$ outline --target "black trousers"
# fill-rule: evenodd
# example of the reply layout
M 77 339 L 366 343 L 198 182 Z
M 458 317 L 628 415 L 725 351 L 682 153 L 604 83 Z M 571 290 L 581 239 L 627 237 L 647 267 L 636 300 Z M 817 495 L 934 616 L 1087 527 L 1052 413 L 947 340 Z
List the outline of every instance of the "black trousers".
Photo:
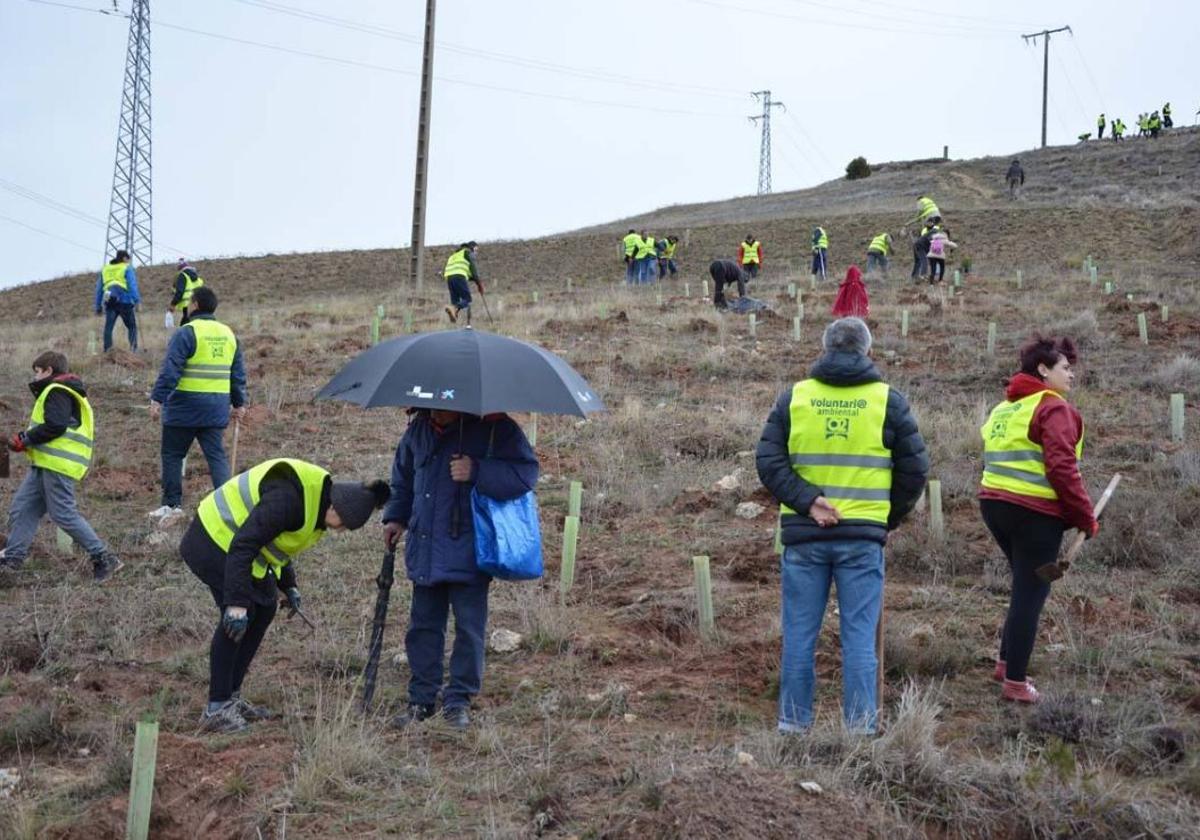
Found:
M 980 504 L 983 520 L 1009 562 L 1012 576 L 1012 590 L 1001 639 L 999 658 L 1007 663 L 1006 677 L 1011 680 L 1022 681 L 1026 679 L 1028 665 L 1036 639 L 1041 612 L 1051 587 L 1034 573 L 1037 568 L 1056 561 L 1066 526 L 1062 519 L 1036 512 L 1016 504 L 983 498 Z
M 939 281 L 944 279 L 945 269 L 945 258 L 933 257 L 928 257 L 930 279 L 931 283 Z

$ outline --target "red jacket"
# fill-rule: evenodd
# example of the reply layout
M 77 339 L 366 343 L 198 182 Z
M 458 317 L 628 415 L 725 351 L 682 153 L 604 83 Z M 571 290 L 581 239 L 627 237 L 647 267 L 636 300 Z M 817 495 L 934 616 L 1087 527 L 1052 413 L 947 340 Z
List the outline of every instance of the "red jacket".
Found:
M 743 241 L 739 246 L 738 255 L 738 265 L 745 265 L 745 254 L 748 243 Z M 757 249 L 758 258 L 760 267 L 764 259 L 764 252 L 761 243 L 760 243 Z
M 1057 500 L 1037 498 L 989 488 L 980 488 L 979 498 L 1010 502 L 1047 515 L 1058 517 L 1072 526 L 1090 534 L 1097 527 L 1093 507 L 1082 480 L 1075 455 L 1075 448 L 1083 432 L 1083 420 L 1077 409 L 1064 399 L 1052 395 L 1043 399 L 1036 408 L 1029 429 L 1029 439 L 1042 447 L 1047 479 L 1058 496 Z M 1016 373 L 1006 388 L 1006 400 L 1015 401 L 1048 389 L 1045 383 L 1034 376 L 1024 373 Z

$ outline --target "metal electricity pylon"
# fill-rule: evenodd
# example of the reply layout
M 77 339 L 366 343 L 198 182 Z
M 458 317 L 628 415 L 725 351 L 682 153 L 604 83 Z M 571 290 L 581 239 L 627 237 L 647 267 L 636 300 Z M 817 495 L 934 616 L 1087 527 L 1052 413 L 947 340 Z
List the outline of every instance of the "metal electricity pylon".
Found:
M 770 90 L 765 90 L 750 93 L 757 99 L 761 99 L 763 106 L 763 114 L 747 117 L 752 122 L 757 122 L 761 120 L 761 134 L 760 157 L 757 194 L 766 194 L 771 192 L 771 137 L 770 124 L 771 108 L 776 107 L 786 108 L 782 102 L 772 100 Z
M 129 35 L 118 131 L 111 200 L 107 226 L 106 259 L 111 258 L 117 249 L 128 250 L 137 266 L 152 263 L 151 93 L 149 0 L 132 0 Z

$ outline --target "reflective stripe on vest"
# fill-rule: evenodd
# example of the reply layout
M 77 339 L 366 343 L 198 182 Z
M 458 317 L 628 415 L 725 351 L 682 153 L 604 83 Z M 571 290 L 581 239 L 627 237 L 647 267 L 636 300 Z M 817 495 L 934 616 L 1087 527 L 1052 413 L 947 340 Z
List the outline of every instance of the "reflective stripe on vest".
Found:
M 470 267 L 470 263 L 467 257 L 468 249 L 464 248 L 460 248 L 452 253 L 448 259 L 444 271 L 444 278 L 448 278 L 452 276 L 462 276 L 469 279 L 471 274 Z
M 104 266 L 101 273 L 103 290 L 106 292 L 114 286 L 126 291 L 128 290 L 128 283 L 126 277 L 126 270 L 128 267 L 128 263 L 109 263 Z
M 1046 477 L 1043 448 L 1029 438 L 1029 429 L 1038 406 L 1044 398 L 1064 399 L 1052 390 L 1044 390 L 1015 401 L 1005 401 L 996 406 L 981 429 L 984 445 L 984 465 L 981 483 L 983 487 L 1035 498 L 1055 500 L 1059 497 Z M 1081 458 L 1083 450 L 1083 434 L 1075 447 L 1076 459 Z
M 47 396 L 55 389 L 63 390 L 73 397 L 80 408 L 80 425 L 45 443 L 29 446 L 26 451 L 33 466 L 63 474 L 77 481 L 86 476 L 93 455 L 94 419 L 92 408 L 86 398 L 67 386 L 51 382 L 41 393 L 35 402 L 31 415 L 30 428 L 44 422 L 44 409 Z
M 185 364 L 180 378 L 176 386 L 178 392 L 230 394 L 230 372 L 237 346 L 237 340 L 232 330 L 224 324 L 210 319 L 194 319 L 180 329 L 192 329 L 196 342 L 196 348 Z
M 198 274 L 188 273 L 186 270 L 180 273 L 184 276 L 185 284 L 181 299 L 176 308 L 182 311 L 186 310 L 192 298 L 194 290 L 204 285 L 204 280 Z
M 760 259 L 759 252 L 760 246 L 760 242 L 757 240 L 749 244 L 742 242 L 743 252 L 743 259 L 742 264 L 760 264 Z
M 318 542 L 325 533 L 325 529 L 317 527 L 322 492 L 329 473 L 318 466 L 296 459 L 281 458 L 266 461 L 234 477 L 206 496 L 197 508 L 197 515 L 209 536 L 223 551 L 228 552 L 234 537 L 260 499 L 260 484 L 269 471 L 278 465 L 285 464 L 293 470 L 302 484 L 305 508 L 304 524 L 300 530 L 282 533 L 262 548 L 252 564 L 251 573 L 254 579 L 264 579 L 269 569 L 278 580 L 282 569 L 296 554 Z
M 889 246 L 888 238 L 889 234 L 884 233 L 877 236 L 872 239 L 868 248 L 868 252 L 876 252 L 886 254 Z
M 824 228 L 817 228 L 818 234 L 818 242 L 813 246 L 814 250 L 828 249 L 828 238 L 827 233 Z
M 883 444 L 883 431 L 886 415 L 889 386 L 880 382 L 847 387 L 836 387 L 808 378 L 795 384 L 792 394 L 788 448 L 792 468 L 798 476 L 821 489 L 824 497 L 839 510 L 842 523 L 860 522 L 886 526 L 890 509 L 892 474 L 892 454 Z M 781 505 L 782 514 L 808 514 Z
M 634 257 L 641 241 L 640 235 L 634 233 L 629 233 L 622 240 L 624 248 L 624 252 L 627 257 Z

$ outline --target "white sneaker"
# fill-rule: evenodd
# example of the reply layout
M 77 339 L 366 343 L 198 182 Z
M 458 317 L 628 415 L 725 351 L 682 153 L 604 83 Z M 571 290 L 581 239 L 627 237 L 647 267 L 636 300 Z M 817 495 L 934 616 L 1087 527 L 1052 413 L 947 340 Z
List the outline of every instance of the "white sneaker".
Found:
M 148 513 L 148 516 L 152 518 L 164 519 L 173 516 L 183 514 L 182 508 L 178 506 L 174 507 L 164 505 Z

